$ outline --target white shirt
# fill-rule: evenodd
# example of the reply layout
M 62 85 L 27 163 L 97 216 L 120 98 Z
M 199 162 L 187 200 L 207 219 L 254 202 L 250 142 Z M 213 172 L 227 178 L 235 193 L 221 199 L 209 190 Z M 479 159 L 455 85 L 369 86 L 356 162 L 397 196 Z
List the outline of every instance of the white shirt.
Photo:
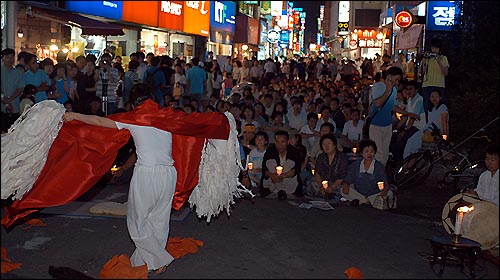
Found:
M 264 66 L 265 73 L 275 73 L 276 71 L 276 65 L 272 62 L 269 61 L 265 63 Z
M 360 173 L 366 173 L 373 174 L 374 170 L 375 160 L 372 160 L 372 161 L 367 171 L 366 169 L 365 171 L 364 166 L 364 159 L 362 159 L 360 163 Z
M 157 166 L 162 165 L 171 166 L 175 163 L 172 157 L 172 133 L 152 127 L 146 126 L 141 126 L 116 122 L 115 122 L 118 129 L 128 129 L 130 132 L 135 142 L 137 158 L 137 164 L 147 166 Z
M 313 148 L 317 141 L 319 144 L 319 137 L 315 136 L 307 138 L 305 138 L 301 139 L 303 144 L 306 148 L 308 154 L 311 155 L 312 153 Z M 310 134 L 314 134 L 314 132 L 318 132 L 316 130 L 314 131 L 310 129 L 309 125 L 304 125 L 299 131 L 299 133 Z
M 416 113 L 414 114 L 420 115 L 421 119 L 419 120 L 415 120 L 413 124 L 416 128 L 421 129 L 425 126 L 425 112 L 423 106 L 423 97 L 419 94 L 418 93 L 413 97 L 408 98 L 407 102 L 406 111 L 412 113 Z M 410 120 L 408 118 L 407 125 Z
M 288 112 L 287 115 L 289 123 L 289 126 L 294 129 L 299 130 L 304 126 L 307 124 L 307 115 L 306 113 L 302 108 L 300 112 L 296 117 L 294 114 L 293 110 Z
M 345 123 L 343 130 L 342 135 L 346 135 L 349 140 L 358 141 L 362 140 L 364 122 L 361 120 L 358 121 L 358 125 L 355 127 L 352 120 L 350 120 Z
M 498 207 L 499 203 L 499 171 L 498 168 L 493 176 L 491 176 L 491 172 L 487 170 L 482 173 L 479 178 L 478 184 L 475 190 L 477 193 L 480 199 L 495 203 Z

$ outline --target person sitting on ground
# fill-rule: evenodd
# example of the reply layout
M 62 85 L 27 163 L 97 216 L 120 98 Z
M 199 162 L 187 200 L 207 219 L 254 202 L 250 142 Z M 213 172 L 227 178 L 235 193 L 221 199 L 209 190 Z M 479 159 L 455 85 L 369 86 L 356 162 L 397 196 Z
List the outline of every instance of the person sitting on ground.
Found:
M 268 147 L 264 155 L 262 166 L 262 183 L 261 196 L 264 197 L 272 193 L 277 194 L 279 199 L 283 200 L 287 198 L 287 194 L 292 194 L 300 187 L 299 178 L 301 163 L 296 148 L 289 144 L 289 132 L 282 130 L 276 132 L 275 137 L 275 144 Z M 280 166 L 282 168 L 281 174 L 277 174 Z
M 363 129 L 364 121 L 360 120 L 360 109 L 354 108 L 351 112 L 351 117 L 352 119 L 346 122 L 343 129 L 342 136 L 339 142 L 339 146 L 341 146 L 341 151 L 345 148 L 350 149 L 354 147 L 358 147 L 363 135 Z
M 253 185 L 260 187 L 260 184 L 262 176 L 262 164 L 265 152 L 266 152 L 268 141 L 268 134 L 263 131 L 256 132 L 254 137 L 255 147 L 250 150 L 249 157 L 249 163 L 247 162 L 248 170 L 248 175 L 250 180 L 252 181 Z M 252 163 L 251 168 L 249 164 L 250 163 Z
M 388 187 L 388 182 L 384 165 L 379 161 L 374 158 L 377 151 L 377 147 L 374 141 L 369 139 L 365 139 L 360 142 L 359 148 L 362 158 L 350 164 L 347 175 L 344 179 L 342 186 L 341 194 L 346 200 L 351 201 L 351 206 L 356 206 L 360 204 L 369 204 L 373 205 L 375 198 L 379 195 L 385 196 L 388 195 L 393 196 L 392 191 L 390 191 Z M 381 191 L 378 186 L 377 182 L 384 182 L 384 187 Z
M 329 133 L 322 136 L 320 140 L 320 145 L 323 152 L 318 155 L 316 159 L 314 176 L 307 180 L 305 186 L 306 186 L 305 195 L 312 197 L 317 197 L 331 199 L 338 193 L 343 181 L 347 174 L 348 166 L 348 160 L 345 154 L 338 151 L 337 146 L 337 139 L 333 133 Z M 328 181 L 324 186 L 323 181 Z
M 485 161 L 487 169 L 480 175 L 478 183 L 474 190 L 467 190 L 467 192 L 475 195 L 479 197 L 480 199 L 494 203 L 498 206 L 499 204 L 499 147 L 496 145 L 490 145 L 486 151 Z

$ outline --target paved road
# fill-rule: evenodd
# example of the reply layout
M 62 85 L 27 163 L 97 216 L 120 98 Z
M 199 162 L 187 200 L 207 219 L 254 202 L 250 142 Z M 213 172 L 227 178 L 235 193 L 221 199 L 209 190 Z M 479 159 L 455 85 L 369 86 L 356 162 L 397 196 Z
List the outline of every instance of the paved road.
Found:
M 182 222 L 171 222 L 171 236 L 192 237 L 203 241 L 204 245 L 198 253 L 186 256 L 173 262 L 165 274 L 154 277 L 159 279 L 186 278 L 331 278 L 347 279 L 343 271 L 354 266 L 360 269 L 365 278 L 408 279 L 433 279 L 438 278 L 429 266 L 428 256 L 431 252 L 429 238 L 446 233 L 439 222 L 444 204 L 452 195 L 449 190 L 440 190 L 432 186 L 432 175 L 426 185 L 399 193 L 399 208 L 391 211 L 380 211 L 366 206 L 352 207 L 347 205 L 337 206 L 334 210 L 302 209 L 292 204 L 298 200 L 279 201 L 267 198 L 239 199 L 232 209 L 229 217 L 225 212 L 209 224 L 192 213 Z M 71 217 L 59 215 L 32 215 L 46 223 L 47 227 L 33 227 L 28 229 L 18 226 L 9 231 L 2 227 L 1 244 L 7 249 L 10 260 L 24 264 L 22 268 L 2 275 L 2 278 L 18 279 L 29 278 L 51 278 L 48 272 L 49 265 L 70 267 L 96 278 L 104 264 L 114 255 L 131 254 L 134 247 L 128 236 L 125 219 Z M 116 202 L 124 202 L 126 198 L 127 186 L 122 184 L 94 188 L 81 199 L 88 200 L 114 196 Z M 477 274 L 487 279 L 499 278 L 498 267 L 480 257 L 476 265 Z M 447 265 L 443 275 L 444 279 L 467 279 L 458 266 Z

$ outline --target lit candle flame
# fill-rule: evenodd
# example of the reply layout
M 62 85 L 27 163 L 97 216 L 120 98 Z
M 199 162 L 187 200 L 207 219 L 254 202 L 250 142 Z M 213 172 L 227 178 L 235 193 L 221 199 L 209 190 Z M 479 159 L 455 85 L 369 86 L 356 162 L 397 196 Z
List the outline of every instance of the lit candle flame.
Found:
M 457 209 L 458 212 L 468 213 L 472 211 L 473 209 L 474 211 L 474 207 L 472 204 L 469 208 L 469 206 L 464 206 Z
M 312 169 L 311 172 L 313 176 L 315 173 L 315 169 Z
M 118 169 L 116 165 L 115 165 L 111 168 L 111 172 L 114 173 L 118 171 L 119 169 L 119 167 Z
M 384 183 L 382 180 L 381 182 L 377 182 L 378 187 L 381 192 L 384 188 Z
M 357 152 L 357 148 L 355 147 L 352 148 L 353 154 L 356 154 Z
M 447 140 L 448 136 L 445 134 L 441 136 L 443 137 L 442 138 L 445 140 Z
M 282 166 L 277 166 L 276 169 L 277 174 L 280 175 L 282 174 L 283 168 Z
M 248 170 L 252 170 L 253 168 L 253 163 L 252 162 L 248 162 Z
M 329 181 L 325 180 L 323 182 L 322 180 L 322 185 L 324 189 L 328 188 L 328 182 Z

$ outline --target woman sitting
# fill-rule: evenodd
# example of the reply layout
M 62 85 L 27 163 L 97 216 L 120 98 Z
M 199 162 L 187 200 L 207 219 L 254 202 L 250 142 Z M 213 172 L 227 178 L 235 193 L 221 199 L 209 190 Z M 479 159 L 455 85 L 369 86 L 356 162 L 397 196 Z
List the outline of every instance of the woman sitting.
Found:
M 372 206 L 376 198 L 379 194 L 385 197 L 387 195 L 393 196 L 392 191 L 388 190 L 388 183 L 384 165 L 379 161 L 374 158 L 377 150 L 376 143 L 372 140 L 369 139 L 360 141 L 359 149 L 363 158 L 350 164 L 347 175 L 344 179 L 341 193 L 344 198 L 351 202 L 352 207 L 361 204 L 365 204 L 370 203 Z M 383 186 L 379 190 L 378 182 L 383 182 Z

